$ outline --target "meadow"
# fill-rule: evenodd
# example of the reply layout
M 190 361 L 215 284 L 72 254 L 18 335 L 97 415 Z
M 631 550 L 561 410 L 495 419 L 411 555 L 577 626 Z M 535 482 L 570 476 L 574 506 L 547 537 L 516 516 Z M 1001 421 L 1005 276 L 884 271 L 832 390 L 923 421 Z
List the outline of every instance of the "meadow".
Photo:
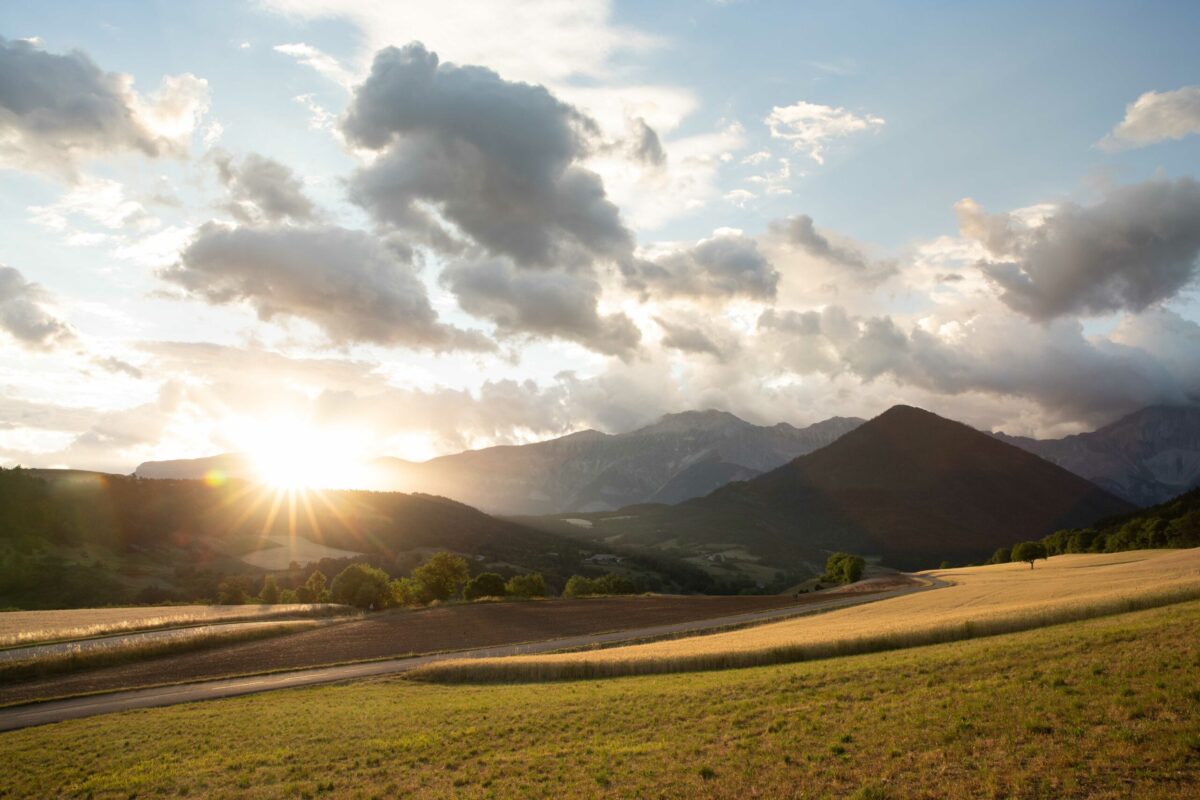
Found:
M 1005 633 L 1200 598 L 1200 549 L 1171 551 L 1151 550 L 1104 554 L 1065 555 L 1038 562 L 1034 570 L 1024 563 L 932 571 L 925 574 L 953 585 L 879 602 L 730 632 L 582 652 L 497 659 L 465 659 L 436 663 L 413 673 L 426 680 L 453 682 L 504 681 L 607 677 L 754 666 L 887 650 Z
M 5 798 L 84 797 L 329 798 L 421 797 L 846 797 L 877 800 L 889 798 L 1178 798 L 1200 793 L 1200 602 L 1189 603 L 990 638 L 830 660 L 727 671 L 544 684 L 441 686 L 394 679 L 274 693 L 73 721 L 0 735 L 0 770 Z
M 358 613 L 350 608 L 328 604 L 279 604 L 275 605 L 188 605 L 161 607 L 129 607 L 95 608 L 43 611 L 20 611 L 0 613 L 0 648 L 88 638 L 113 634 L 193 625 L 317 617 Z

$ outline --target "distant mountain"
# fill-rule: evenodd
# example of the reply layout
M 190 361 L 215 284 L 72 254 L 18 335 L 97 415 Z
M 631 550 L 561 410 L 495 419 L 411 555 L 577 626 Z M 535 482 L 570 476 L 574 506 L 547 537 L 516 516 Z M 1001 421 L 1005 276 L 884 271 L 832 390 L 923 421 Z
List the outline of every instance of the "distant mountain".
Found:
M 1095 431 L 1053 440 L 1040 440 L 997 433 L 997 438 L 1035 454 L 1093 482 L 1114 494 L 1140 506 L 1150 506 L 1167 500 L 1200 485 L 1200 406 L 1180 407 L 1157 406 L 1143 409 Z
M 228 453 L 202 458 L 145 462 L 136 468 L 134 475 L 141 478 L 164 479 L 201 479 L 211 472 L 221 472 L 225 477 L 250 479 L 254 477 L 254 470 L 248 457 L 239 453 Z
M 1060 528 L 1086 525 L 1102 517 L 1131 510 L 1131 505 L 1060 467 L 967 426 L 912 407 L 896 406 L 827 446 L 748 481 L 731 483 L 704 497 L 673 506 L 636 506 L 608 514 L 589 515 L 590 529 L 578 528 L 607 541 L 662 546 L 722 560 L 733 559 L 775 568 L 820 570 L 829 551 L 843 550 L 881 558 L 886 565 L 901 568 L 932 567 L 944 559 L 959 563 L 986 558 L 994 549 L 1024 538 L 1037 538 Z
M 491 447 L 418 462 L 383 457 L 374 463 L 379 475 L 373 488 L 448 496 L 491 513 L 522 514 L 607 510 L 642 502 L 677 502 L 706 494 L 730 480 L 748 478 L 829 444 L 862 423 L 861 419 L 836 417 L 801 429 L 787 424 L 756 426 L 726 412 L 711 410 L 667 415 L 651 426 L 612 436 L 591 429 L 535 444 Z M 244 460 L 233 454 L 189 461 L 149 462 L 138 467 L 136 474 L 141 477 L 199 477 L 216 467 L 234 475 L 245 475 Z

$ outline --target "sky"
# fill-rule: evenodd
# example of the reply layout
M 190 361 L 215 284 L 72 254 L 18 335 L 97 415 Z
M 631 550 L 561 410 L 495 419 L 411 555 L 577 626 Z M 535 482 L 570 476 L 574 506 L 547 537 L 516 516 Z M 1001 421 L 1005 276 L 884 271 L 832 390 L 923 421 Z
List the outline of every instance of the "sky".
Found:
M 703 2 L 306 1 L 47 3 L 0 5 L 0 464 L 130 471 L 141 461 L 293 447 L 421 459 L 477 446 L 535 441 L 587 428 L 628 431 L 670 412 L 719 407 L 760 425 L 878 414 L 897 403 L 917 405 L 984 429 L 1051 438 L 1096 428 L 1147 405 L 1200 402 L 1200 188 L 1194 172 L 1200 158 L 1200 7 L 1193 3 Z

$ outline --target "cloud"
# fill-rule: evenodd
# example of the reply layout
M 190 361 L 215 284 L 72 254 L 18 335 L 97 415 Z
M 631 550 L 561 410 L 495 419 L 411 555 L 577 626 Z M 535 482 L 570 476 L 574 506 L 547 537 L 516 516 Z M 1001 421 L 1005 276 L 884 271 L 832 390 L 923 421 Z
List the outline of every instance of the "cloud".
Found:
M 883 118 L 871 114 L 858 115 L 843 108 L 800 101 L 790 106 L 776 106 L 765 119 L 772 136 L 790 142 L 797 151 L 803 152 L 819 164 L 824 164 L 824 149 L 830 141 L 856 133 L 881 127 L 886 123 Z
M 620 313 L 604 316 L 598 312 L 599 285 L 589 277 L 559 270 L 534 272 L 517 270 L 507 259 L 488 259 L 477 261 L 465 261 L 450 265 L 442 271 L 441 282 L 454 293 L 464 311 L 494 322 L 503 336 L 536 335 L 573 341 L 599 353 L 627 358 L 638 348 L 640 331 L 626 315 Z
M 676 313 L 670 317 L 664 316 L 655 316 L 655 321 L 663 333 L 661 344 L 664 348 L 674 349 L 684 353 L 709 355 L 722 362 L 738 349 L 738 343 L 728 332 L 719 330 L 698 314 Z
M 636 260 L 626 278 L 631 286 L 659 298 L 674 297 L 721 300 L 739 297 L 762 300 L 774 299 L 780 275 L 759 249 L 757 241 L 739 232 L 720 231 L 715 235 L 694 245 Z
M 1169 140 L 1178 140 L 1192 134 L 1200 134 L 1200 86 L 1186 86 L 1173 91 L 1160 92 L 1150 91 L 1143 94 L 1126 107 L 1124 119 L 1098 143 L 1099 148 L 1110 152 L 1140 147 Z
M 130 76 L 102 71 L 87 55 L 79 51 L 61 55 L 45 52 L 26 41 L 0 39 L 0 163 L 21 169 L 46 170 L 72 177 L 78 160 L 103 153 L 127 150 L 137 151 L 151 157 L 182 154 L 198 120 L 208 109 L 207 82 L 192 75 L 166 76 L 159 91 L 144 99 L 133 90 Z
M 979 263 L 982 271 L 999 292 L 1002 302 L 1035 320 L 1045 320 L 1070 314 L 1102 314 L 1124 310 L 1137 312 L 1172 297 L 1196 279 L 1200 239 L 1200 184 L 1187 177 L 1173 181 L 1161 179 L 1115 188 L 1096 205 L 1082 207 L 1068 202 L 1059 206 L 1039 224 L 1030 225 L 1013 215 L 989 215 L 968 199 L 956 205 L 963 234 L 985 243 L 991 257 Z
M 801 214 L 770 222 L 768 228 L 769 234 L 813 257 L 839 268 L 855 279 L 867 285 L 875 285 L 896 274 L 898 270 L 894 261 L 874 261 L 852 243 L 839 243 L 817 230 L 810 216 Z
M 618 210 L 606 197 L 601 178 L 576 163 L 589 153 L 589 140 L 597 134 L 595 123 L 539 86 L 509 82 L 487 68 L 446 65 L 417 42 L 400 49 L 386 48 L 377 54 L 369 78 L 358 88 L 341 127 L 352 145 L 382 152 L 378 159 L 362 169 L 350 180 L 350 197 L 379 220 L 426 237 L 428 241 L 465 236 L 494 255 L 508 256 L 520 267 L 589 268 L 594 258 L 617 258 L 632 250 L 632 236 L 621 222 Z
M 125 186 L 114 180 L 84 175 L 54 203 L 44 206 L 30 206 L 28 210 L 32 221 L 52 231 L 67 234 L 78 233 L 72 221 L 81 217 L 110 231 L 132 230 L 149 231 L 161 226 L 161 221 L 149 213 L 142 203 L 127 196 Z
M 278 316 L 296 317 L 314 323 L 336 344 L 363 342 L 444 350 L 455 349 L 486 350 L 491 345 L 483 336 L 440 323 L 411 264 L 411 254 L 404 245 L 383 242 L 368 233 L 331 226 L 315 227 L 229 228 L 210 223 L 201 227 L 176 264 L 159 272 L 160 277 L 213 304 L 248 302 L 264 322 Z
M 661 141 L 656 131 L 648 125 L 644 119 L 639 117 L 631 120 L 632 133 L 629 145 L 630 155 L 636 160 L 655 166 L 661 166 L 668 160 Z
M 290 168 L 270 158 L 251 152 L 237 165 L 228 154 L 219 154 L 214 159 L 220 180 L 229 189 L 231 201 L 226 207 L 239 221 L 248 222 L 263 220 L 274 222 L 289 220 L 295 222 L 311 221 L 316 215 L 316 207 L 304 193 L 303 185 Z
M 288 43 L 275 46 L 272 50 L 292 57 L 343 87 L 348 88 L 355 82 L 353 73 L 333 57 L 306 43 Z
M 47 350 L 76 338 L 70 326 L 53 315 L 44 307 L 50 300 L 50 294 L 38 284 L 27 282 L 22 274 L 15 268 L 0 265 L 0 327 L 21 344 L 32 349 Z

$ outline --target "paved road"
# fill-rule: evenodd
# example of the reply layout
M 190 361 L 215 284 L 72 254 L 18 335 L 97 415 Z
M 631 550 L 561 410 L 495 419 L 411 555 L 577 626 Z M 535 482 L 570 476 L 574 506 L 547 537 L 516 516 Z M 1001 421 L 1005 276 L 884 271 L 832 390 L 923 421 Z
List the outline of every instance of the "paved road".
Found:
M 120 711 L 231 697 L 273 690 L 344 681 L 404 672 L 441 660 L 535 654 L 561 650 L 691 633 L 807 615 L 951 585 L 932 576 L 920 576 L 927 583 L 871 594 L 831 594 L 827 602 L 765 610 L 709 619 L 604 633 L 430 655 L 298 670 L 255 676 L 214 680 L 170 686 L 121 691 L 105 694 L 27 704 L 0 709 L 0 732 Z

